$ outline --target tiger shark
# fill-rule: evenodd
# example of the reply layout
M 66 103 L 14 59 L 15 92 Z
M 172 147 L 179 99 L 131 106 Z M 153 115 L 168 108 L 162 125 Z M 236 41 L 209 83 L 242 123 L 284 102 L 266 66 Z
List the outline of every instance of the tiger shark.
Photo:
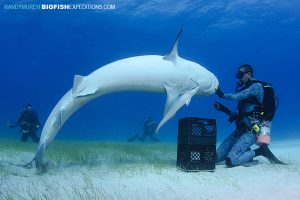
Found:
M 86 76 L 75 75 L 74 79 L 73 86 L 59 101 L 50 114 L 43 128 L 39 144 L 35 156 L 26 166 L 31 166 L 32 161 L 35 161 L 37 169 L 44 171 L 45 167 L 43 163 L 44 152 L 48 147 L 63 125 L 71 115 L 81 107 L 90 101 L 96 98 L 113 92 L 132 91 L 137 91 L 163 93 L 167 93 L 167 100 L 165 105 L 163 117 L 156 129 L 156 133 L 169 119 L 173 117 L 176 113 L 184 104 L 188 105 L 194 95 L 208 96 L 214 93 L 219 84 L 218 80 L 215 75 L 197 63 L 181 58 L 178 54 L 178 41 L 182 32 L 182 28 L 178 34 L 172 49 L 170 53 L 164 56 L 156 55 L 148 55 L 132 57 L 115 61 L 99 68 L 90 74 Z

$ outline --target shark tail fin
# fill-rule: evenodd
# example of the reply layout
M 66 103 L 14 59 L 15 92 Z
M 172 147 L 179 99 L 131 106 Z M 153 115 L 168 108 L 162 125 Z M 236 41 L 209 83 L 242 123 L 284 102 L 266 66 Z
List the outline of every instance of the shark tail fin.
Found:
M 32 163 L 35 161 L 37 169 L 42 172 L 46 171 L 45 170 L 45 167 L 42 161 L 45 150 L 45 144 L 41 144 L 43 145 L 39 146 L 38 150 L 34 158 L 29 162 L 25 164 L 12 163 L 14 162 L 0 160 L 0 162 L 6 163 L 14 166 L 23 167 L 28 169 L 32 168 Z
M 36 165 L 36 169 L 37 167 L 38 171 L 44 172 L 45 170 L 44 164 L 43 163 L 43 159 L 45 151 L 46 144 L 44 143 L 42 143 L 39 147 L 34 158 Z
M 44 164 L 43 165 L 43 160 L 45 149 L 45 143 L 44 143 L 39 146 L 35 156 L 34 157 L 31 161 L 23 165 L 19 165 L 25 168 L 32 168 L 32 164 L 34 160 L 35 161 L 36 167 L 38 171 L 42 173 L 46 171 L 46 168 Z

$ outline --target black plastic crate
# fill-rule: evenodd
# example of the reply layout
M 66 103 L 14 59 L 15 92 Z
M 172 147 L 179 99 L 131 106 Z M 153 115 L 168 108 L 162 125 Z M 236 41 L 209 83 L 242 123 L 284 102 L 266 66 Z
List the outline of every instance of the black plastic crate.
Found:
M 177 167 L 185 171 L 196 171 L 207 170 L 212 171 L 215 169 L 216 153 L 216 145 L 193 145 L 187 144 L 189 145 L 178 145 L 177 156 Z
M 178 133 L 178 144 L 194 144 L 211 145 L 215 145 L 216 143 L 216 120 L 214 119 L 209 119 L 190 117 L 188 118 L 184 118 L 179 120 Z
M 178 133 L 177 161 L 177 167 L 185 171 L 192 171 L 209 170 L 213 171 L 215 169 L 216 155 L 216 119 L 209 119 L 190 117 L 188 118 L 184 118 L 179 120 Z

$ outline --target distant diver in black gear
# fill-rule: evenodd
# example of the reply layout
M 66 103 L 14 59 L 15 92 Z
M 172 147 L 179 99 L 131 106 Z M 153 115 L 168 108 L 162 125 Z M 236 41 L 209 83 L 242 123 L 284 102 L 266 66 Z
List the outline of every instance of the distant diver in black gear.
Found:
M 268 159 L 270 163 L 275 164 L 286 164 L 284 163 L 278 159 L 276 157 L 271 151 L 268 147 L 268 145 L 266 144 L 262 144 L 260 147 L 254 150 L 255 154 L 255 157 L 260 156 L 262 156 Z M 214 104 L 215 109 L 219 111 L 223 112 L 229 116 L 229 117 L 228 121 L 231 123 L 235 121 L 236 119 L 236 114 L 230 110 L 222 104 L 221 103 L 216 101 Z
M 18 120 L 16 124 L 11 124 L 9 121 L 7 125 L 10 129 L 11 128 L 19 127 L 22 134 L 21 141 L 23 142 L 27 142 L 29 136 L 30 137 L 31 137 L 34 142 L 38 143 L 39 141 L 39 139 L 36 134 L 37 131 L 40 126 L 40 121 L 39 121 L 37 112 L 32 109 L 32 106 L 29 102 L 26 107 L 26 108 L 21 111 L 20 111 Z
M 156 142 L 160 141 L 158 138 L 154 137 L 156 128 L 157 128 L 157 123 L 153 121 L 154 120 L 150 117 L 148 117 L 145 122 L 144 125 L 144 131 L 142 137 L 138 136 L 140 135 L 135 135 L 127 140 L 129 141 L 127 142 L 132 142 L 137 139 L 138 139 L 143 142 L 144 140 L 145 142 L 146 137 L 149 137 L 151 140 L 152 141 Z

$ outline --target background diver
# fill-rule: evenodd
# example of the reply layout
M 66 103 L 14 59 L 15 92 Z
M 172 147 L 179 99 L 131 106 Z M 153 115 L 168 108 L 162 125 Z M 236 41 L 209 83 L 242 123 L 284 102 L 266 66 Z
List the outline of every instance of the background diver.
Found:
M 155 131 L 157 127 L 157 123 L 153 121 L 154 120 L 150 117 L 148 117 L 144 123 L 144 131 L 142 137 L 138 136 L 140 135 L 135 135 L 127 140 L 130 142 L 131 142 L 137 139 L 138 139 L 143 142 L 146 138 L 147 137 L 148 137 L 152 140 L 150 141 L 161 141 L 153 135 L 157 134 L 155 132 Z
M 40 126 L 40 121 L 39 121 L 37 112 L 32 109 L 32 105 L 29 103 L 28 103 L 25 109 L 24 109 L 20 111 L 17 123 L 13 124 L 12 124 L 8 121 L 7 127 L 12 128 L 19 127 L 22 134 L 21 141 L 23 142 L 27 142 L 29 136 L 30 137 L 31 137 L 34 142 L 38 143 L 39 141 L 39 139 L 36 134 L 37 131 Z
M 267 158 L 271 163 L 284 164 L 275 157 L 266 144 L 263 144 L 258 148 L 252 151 L 250 147 L 255 143 L 257 134 L 253 127 L 253 123 L 258 123 L 263 120 L 261 116 L 256 113 L 262 113 L 261 110 L 264 98 L 264 90 L 263 86 L 266 82 L 257 81 L 253 79 L 253 69 L 249 64 L 244 64 L 239 67 L 235 77 L 239 80 L 237 86 L 235 94 L 225 94 L 220 88 L 217 88 L 216 93 L 220 98 L 231 100 L 238 101 L 238 107 L 237 112 L 233 112 L 217 101 L 214 105 L 216 109 L 225 113 L 229 116 L 229 121 L 231 122 L 235 121 L 236 127 L 232 134 L 227 137 L 220 145 L 217 150 L 217 162 L 226 161 L 226 165 L 229 167 L 239 166 L 253 160 L 254 157 L 263 156 Z M 274 112 L 268 120 L 272 121 L 275 111 Z

